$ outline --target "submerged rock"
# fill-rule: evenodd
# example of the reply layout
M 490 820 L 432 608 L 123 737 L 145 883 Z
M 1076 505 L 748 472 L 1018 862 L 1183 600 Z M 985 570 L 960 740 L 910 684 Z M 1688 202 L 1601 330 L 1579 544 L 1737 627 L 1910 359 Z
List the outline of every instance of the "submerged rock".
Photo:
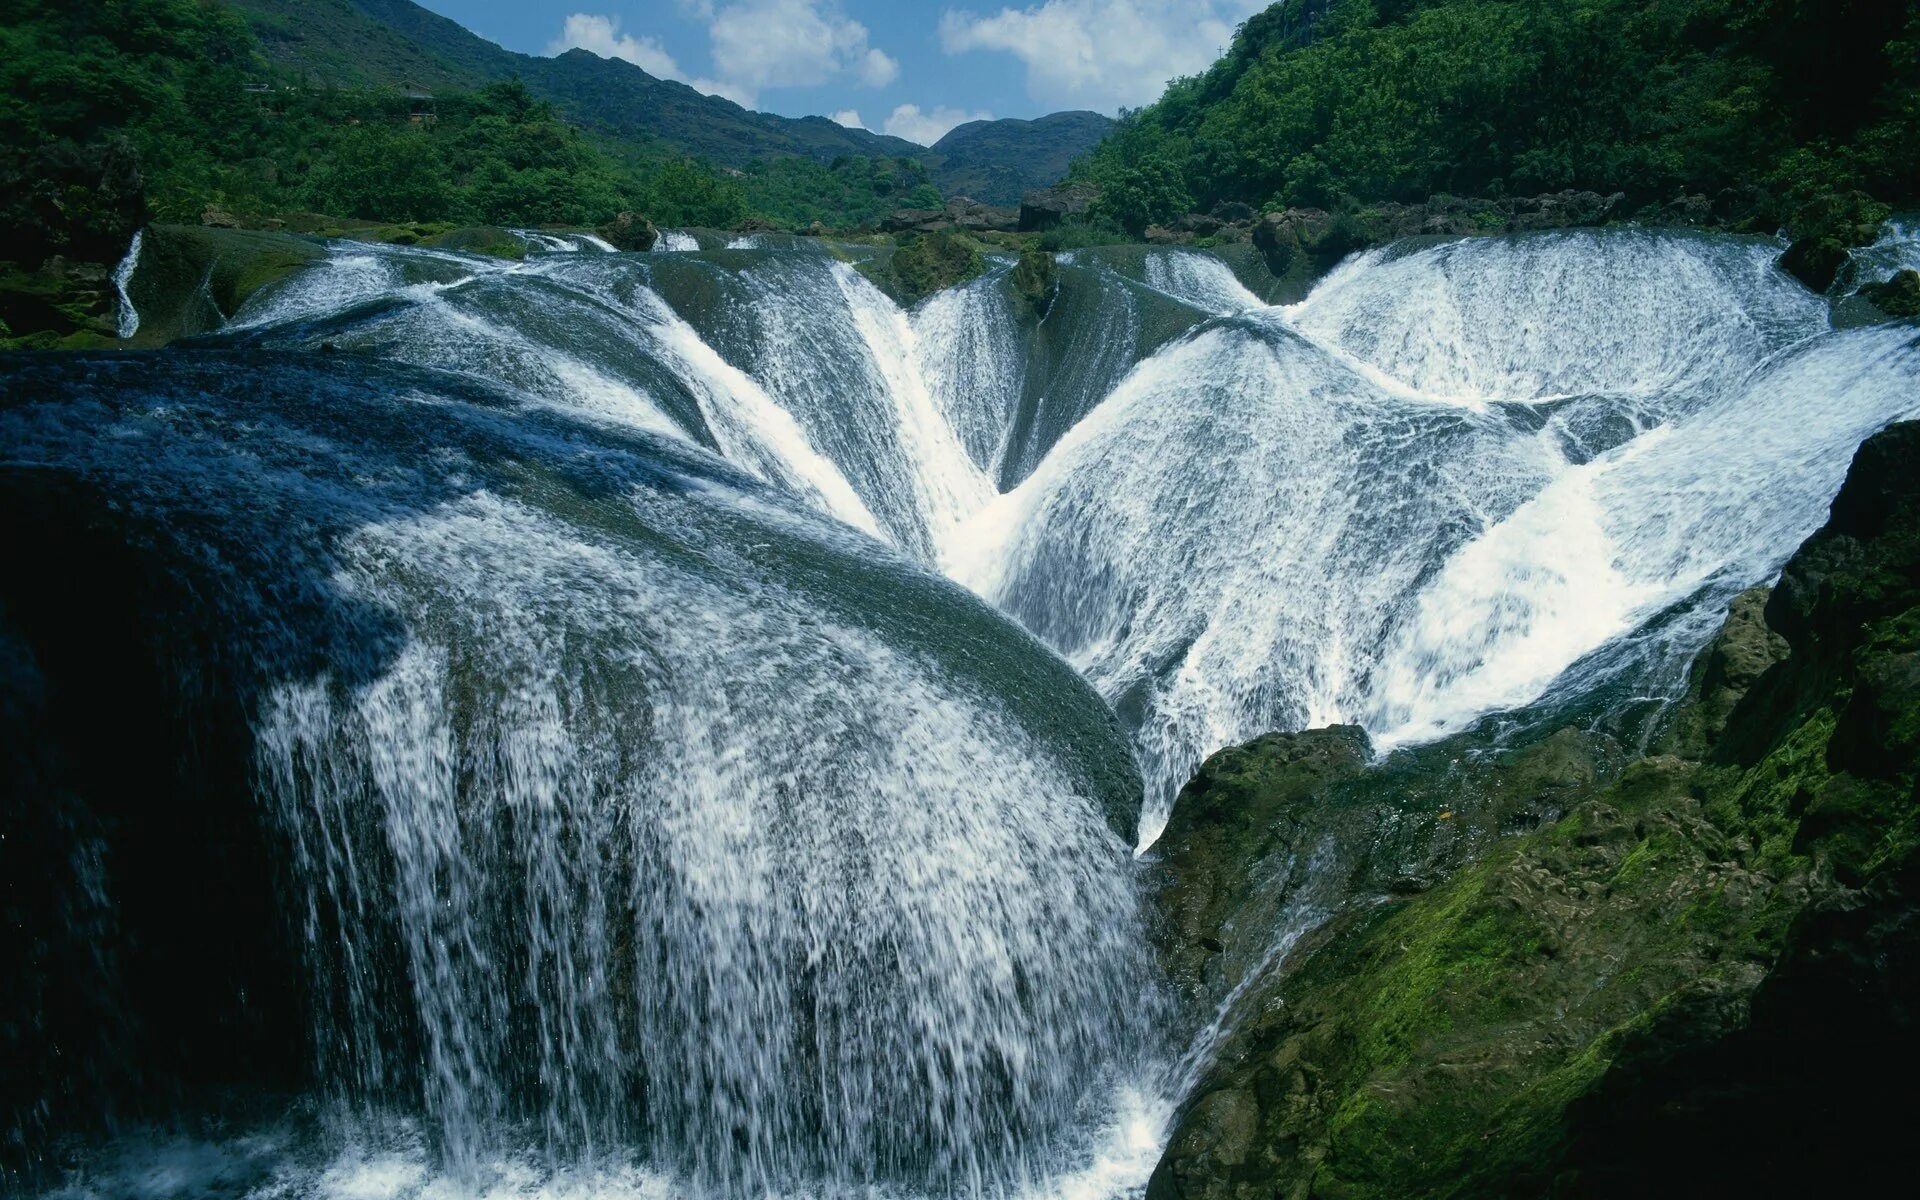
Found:
M 1862 446 L 1827 527 L 1802 546 L 1769 599 L 1748 592 L 1696 669 L 1691 697 L 1659 754 L 1615 774 L 1562 763 L 1486 796 L 1552 795 L 1566 813 L 1530 831 L 1503 830 L 1475 791 L 1453 784 L 1452 818 L 1498 834 L 1460 855 L 1437 857 L 1435 886 L 1411 896 L 1338 863 L 1351 897 L 1273 973 L 1252 983 L 1226 1039 L 1189 1100 L 1148 1190 L 1151 1200 L 1272 1196 L 1376 1197 L 1818 1195 L 1834 1178 L 1877 1191 L 1897 1177 L 1904 1109 L 1883 1103 L 1884 1087 L 1920 1064 L 1920 811 L 1913 793 L 1920 751 L 1920 513 L 1920 425 L 1899 425 Z M 1274 932 L 1260 901 L 1276 852 L 1325 827 L 1326 797 L 1372 786 L 1351 734 L 1328 731 L 1261 741 L 1216 757 L 1184 798 L 1162 846 L 1164 953 L 1177 965 L 1206 959 L 1210 946 Z M 1245 824 L 1225 837 L 1208 798 L 1226 779 L 1244 781 Z M 1484 780 L 1504 769 L 1500 755 L 1456 763 L 1459 782 Z

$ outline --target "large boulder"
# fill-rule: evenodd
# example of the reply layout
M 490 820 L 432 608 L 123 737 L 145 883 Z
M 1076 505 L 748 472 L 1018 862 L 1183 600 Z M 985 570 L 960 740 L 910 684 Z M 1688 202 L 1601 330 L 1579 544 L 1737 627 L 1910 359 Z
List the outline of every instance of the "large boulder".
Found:
M 1798 279 L 1815 292 L 1824 293 L 1833 286 L 1840 272 L 1850 260 L 1849 247 L 1835 237 L 1824 235 L 1810 235 L 1794 240 L 1779 260 L 1779 267 Z
M 1283 211 L 1265 214 L 1253 227 L 1252 240 L 1276 276 L 1284 276 L 1307 259 L 1315 256 L 1331 235 L 1335 224 L 1335 217 L 1324 209 L 1290 208 Z
M 1088 183 L 1063 183 L 1053 187 L 1028 192 L 1022 199 L 1018 220 L 1018 231 L 1023 232 L 1041 232 L 1055 228 L 1071 219 L 1085 217 L 1099 196 L 1099 187 Z
M 637 252 L 650 251 L 657 241 L 659 234 L 657 229 L 649 219 L 635 212 L 623 211 L 599 230 L 599 236 L 620 251 Z

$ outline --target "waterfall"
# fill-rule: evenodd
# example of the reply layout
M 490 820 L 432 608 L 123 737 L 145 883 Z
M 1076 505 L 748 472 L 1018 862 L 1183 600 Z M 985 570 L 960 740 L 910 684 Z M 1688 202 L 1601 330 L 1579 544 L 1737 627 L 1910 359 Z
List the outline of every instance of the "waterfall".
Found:
M 694 1195 L 909 1186 L 933 1194 L 995 1195 L 1086 1160 L 1084 1124 L 1146 1068 L 1152 1007 L 1125 841 L 1138 782 L 1102 705 L 1056 660 L 964 592 L 676 438 L 611 430 L 456 378 L 350 359 L 240 352 L 30 366 L 11 373 L 1 417 L 13 470 L 76 480 L 149 528 L 232 645 L 220 659 L 250 711 L 257 793 L 287 849 L 311 970 L 320 1076 L 356 1109 L 418 1105 L 436 1152 L 456 1176 L 475 1179 L 516 1138 L 584 1163 L 631 1146 Z
M 1846 286 L 1854 288 L 1871 283 L 1885 282 L 1903 270 L 1920 270 L 1920 219 L 1911 216 L 1888 221 L 1881 229 L 1880 235 L 1873 244 L 1852 251 L 1850 267 L 1845 280 Z
M 116 336 L 122 340 L 130 339 L 137 334 L 140 324 L 140 315 L 129 293 L 129 285 L 139 262 L 143 243 L 144 230 L 136 230 L 126 254 L 111 274 L 117 300 L 116 317 Z
M 1212 255 L 1188 250 L 1161 250 L 1149 254 L 1145 260 L 1144 281 L 1153 288 L 1213 315 L 1224 315 L 1265 306 L 1233 273 L 1226 263 Z
M 755 233 L 713 250 L 670 230 L 649 254 L 590 253 L 582 238 L 522 231 L 536 252 L 520 263 L 444 249 L 333 244 L 324 260 L 262 290 L 204 345 L 148 359 L 8 360 L 0 370 L 1 482 L 30 491 L 50 479 L 113 516 L 218 644 L 184 638 L 161 657 L 245 712 L 246 777 L 285 871 L 308 993 L 323 1148 L 293 1119 L 220 1150 L 268 1194 L 332 1198 L 390 1174 L 395 1194 L 872 1197 L 1117 1197 L 1141 1186 L 1192 1058 L 1164 1054 L 1130 851 L 1153 842 L 1192 769 L 1211 752 L 1271 730 L 1354 722 L 1385 750 L 1499 720 L 1525 728 L 1579 719 L 1628 735 L 1674 695 L 1733 593 L 1768 580 L 1822 518 L 1857 443 L 1887 422 L 1920 415 L 1920 345 L 1909 322 L 1835 332 L 1826 304 L 1776 269 L 1777 241 L 1625 229 L 1389 246 L 1348 259 L 1297 305 L 1264 307 L 1220 258 L 1191 248 L 1103 247 L 1062 255 L 1045 305 L 1013 294 L 1008 261 L 904 311 L 822 241 Z M 1855 267 L 1890 272 L 1912 240 L 1897 222 Z M 1278 963 L 1319 910 L 1306 904 L 1271 944 Z
M 1359 722 L 1382 747 L 1443 735 L 1489 712 L 1533 703 L 1564 673 L 1616 639 L 1626 656 L 1633 631 L 1673 605 L 1695 599 L 1704 613 L 1736 589 L 1764 581 L 1818 520 L 1854 445 L 1874 428 L 1912 412 L 1919 361 L 1901 330 L 1825 335 L 1824 307 L 1770 266 L 1777 245 L 1626 231 L 1477 241 L 1364 255 L 1332 274 L 1302 305 L 1219 320 L 1146 362 L 1064 438 L 1031 479 L 994 502 L 966 529 L 946 567 L 1063 652 L 1132 725 L 1150 791 L 1141 840 L 1151 842 L 1175 794 L 1204 755 L 1269 730 Z M 1668 691 L 1710 629 L 1696 619 L 1668 632 L 1675 645 L 1634 659 L 1640 695 Z M 1802 388 L 1810 421 L 1790 416 L 1793 388 Z
M 1146 840 L 1201 757 L 1266 730 L 1359 721 L 1382 747 L 1444 734 L 1491 713 L 1606 677 L 1641 696 L 1666 695 L 1728 582 L 1765 580 L 1837 484 L 1829 460 L 1899 413 L 1911 356 L 1826 332 L 1826 306 L 1774 268 L 1775 241 L 1618 229 L 1384 248 L 1351 258 L 1292 308 L 1261 307 L 1220 259 L 1192 250 L 1116 246 L 1061 256 L 1059 291 L 1042 319 L 1013 302 L 1004 264 L 905 313 L 819 246 L 753 235 L 758 249 L 661 256 L 553 256 L 529 265 L 474 264 L 463 283 L 441 284 L 442 258 L 413 264 L 387 282 L 389 306 L 355 316 L 355 331 L 290 319 L 287 298 L 266 297 L 269 343 L 325 337 L 388 357 L 476 372 L 564 405 L 683 435 L 970 585 L 1067 656 L 1128 722 L 1149 783 Z M 1624 491 L 1590 491 L 1665 439 L 1728 438 L 1740 412 L 1755 420 L 1790 377 L 1846 409 L 1780 437 L 1734 439 L 1766 460 L 1739 469 L 1805 479 L 1746 540 L 1720 538 L 1723 507 L 1641 513 Z M 1715 552 L 1689 565 L 1665 556 L 1641 570 L 1611 562 L 1638 522 L 1692 529 Z M 1700 471 L 1673 484 L 1684 497 L 1736 486 L 1734 454 L 1700 450 Z M 1636 632 L 1676 604 L 1693 614 L 1650 638 Z M 329 291 L 309 282 L 332 306 L 363 298 L 374 280 Z

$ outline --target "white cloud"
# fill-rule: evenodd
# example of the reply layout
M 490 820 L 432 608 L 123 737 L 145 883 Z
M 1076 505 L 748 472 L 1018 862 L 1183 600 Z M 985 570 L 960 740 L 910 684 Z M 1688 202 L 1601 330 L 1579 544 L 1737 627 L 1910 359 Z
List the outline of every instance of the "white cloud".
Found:
M 719 77 L 752 88 L 819 86 L 843 74 L 851 74 L 872 86 L 881 86 L 897 76 L 898 66 L 890 57 L 869 47 L 866 27 L 847 17 L 834 0 L 739 0 L 716 10 L 709 27 L 715 69 Z
M 870 87 L 883 87 L 897 79 L 899 74 L 899 65 L 897 61 L 878 48 L 868 50 L 859 67 L 859 74 L 862 82 Z
M 658 41 L 649 37 L 638 37 L 619 33 L 619 18 L 575 12 L 566 18 L 560 35 L 548 47 L 548 55 L 557 55 L 574 48 L 585 49 L 603 58 L 623 59 L 660 78 L 685 80 L 685 76 L 676 62 Z
M 844 127 L 863 130 L 867 128 L 858 111 L 853 109 L 844 109 L 832 113 L 829 119 Z
M 915 104 L 903 104 L 894 109 L 884 125 L 884 132 L 924 146 L 931 146 L 956 126 L 971 121 L 992 119 L 992 113 L 983 111 L 968 112 L 956 108 L 939 106 L 929 111 L 923 111 Z
M 940 29 L 943 49 L 951 55 L 977 50 L 1011 53 L 1026 63 L 1028 93 L 1036 100 L 1108 109 L 1144 104 L 1156 98 L 1170 79 L 1204 70 L 1225 49 L 1238 22 L 1268 4 L 1268 0 L 1048 0 L 1022 8 L 1009 7 L 987 16 L 963 9 L 944 12 Z
M 763 88 L 817 86 L 845 76 L 876 89 L 896 81 L 900 72 L 898 61 L 870 43 L 867 27 L 847 17 L 837 0 L 737 0 L 723 5 L 712 0 L 679 0 L 680 11 L 707 23 L 714 69 L 712 79 L 688 74 L 656 38 L 622 33 L 618 17 L 575 12 L 566 18 L 561 33 L 547 48 L 552 56 L 577 47 L 604 57 L 624 59 L 657 77 L 682 81 L 702 91 L 753 109 Z

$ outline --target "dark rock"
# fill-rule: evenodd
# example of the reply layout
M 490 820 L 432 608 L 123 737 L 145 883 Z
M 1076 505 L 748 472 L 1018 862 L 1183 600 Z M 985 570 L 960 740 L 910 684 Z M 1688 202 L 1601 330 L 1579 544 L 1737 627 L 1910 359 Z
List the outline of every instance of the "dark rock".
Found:
M 1904 318 L 1920 316 L 1920 271 L 1909 269 L 1900 272 L 1887 281 L 1864 285 L 1856 293 L 1889 317 Z
M 1058 273 L 1056 261 L 1052 254 L 1038 248 L 1028 248 L 1023 251 L 1011 275 L 1011 285 L 1015 295 L 1028 312 L 1037 318 L 1044 319 L 1051 307 L 1058 290 Z
M 239 229 L 244 227 L 244 223 L 238 217 L 215 204 L 209 204 L 202 210 L 200 224 L 204 227 L 222 229 Z
M 620 251 L 635 252 L 649 252 L 658 240 L 658 230 L 650 220 L 639 214 L 629 211 L 620 213 L 609 223 L 599 230 L 599 236 Z
M 1021 232 L 1041 232 L 1055 228 L 1072 218 L 1084 218 L 1100 193 L 1096 185 L 1083 183 L 1064 183 L 1053 187 L 1029 192 L 1022 198 L 1017 228 Z
M 1225 224 L 1251 222 L 1257 215 L 1256 210 L 1250 205 L 1236 201 L 1223 201 L 1212 208 L 1211 215 L 1215 220 Z
M 114 263 L 148 217 L 139 154 L 122 138 L 84 145 L 64 141 L 33 149 L 0 149 L 0 226 L 7 230 L 7 244 L 0 248 L 0 258 L 31 270 L 58 254 L 71 262 Z
M 1813 291 L 1824 294 L 1833 285 L 1840 271 L 1851 260 L 1848 246 L 1833 237 L 1820 235 L 1803 237 L 1793 242 L 1779 260 L 1780 267 L 1800 280 Z
M 1323 244 L 1333 227 L 1334 217 L 1324 210 L 1291 208 L 1284 211 L 1266 214 L 1253 228 L 1252 241 L 1265 258 L 1269 267 L 1276 276 L 1284 276 L 1315 253 L 1317 247 Z
M 934 228 L 950 228 L 951 224 L 944 211 L 939 209 L 897 209 L 882 220 L 881 229 L 885 232 L 906 232 Z

